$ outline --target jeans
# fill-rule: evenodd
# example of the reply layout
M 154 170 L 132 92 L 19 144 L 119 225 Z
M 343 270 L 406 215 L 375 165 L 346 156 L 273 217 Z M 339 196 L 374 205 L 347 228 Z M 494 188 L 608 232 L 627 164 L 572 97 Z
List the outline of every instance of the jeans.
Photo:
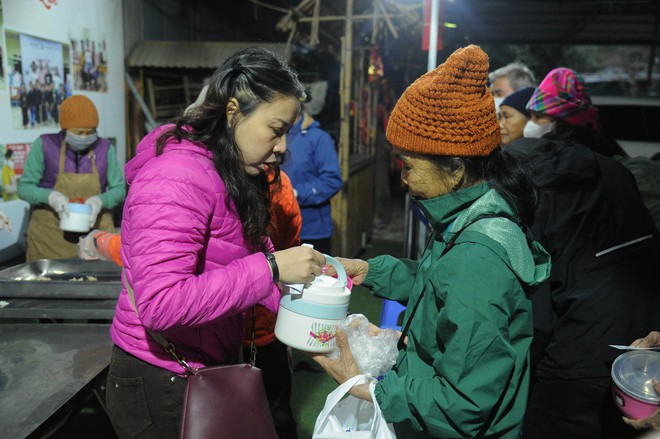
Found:
M 143 439 L 154 438 L 163 439 L 178 438 L 181 417 L 183 396 L 186 384 L 186 380 L 178 375 L 145 362 L 114 345 L 107 379 L 106 398 L 107 411 L 115 432 L 120 439 L 135 438 Z

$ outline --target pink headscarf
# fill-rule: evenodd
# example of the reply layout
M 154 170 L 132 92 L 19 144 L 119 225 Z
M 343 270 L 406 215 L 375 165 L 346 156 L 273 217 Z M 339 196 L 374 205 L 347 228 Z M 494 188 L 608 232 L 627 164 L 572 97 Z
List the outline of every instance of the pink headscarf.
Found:
M 592 105 L 590 97 L 585 88 L 583 79 L 578 73 L 567 68 L 562 67 L 551 70 L 534 92 L 527 105 L 528 110 L 538 112 L 573 125 L 590 127 L 595 130 L 599 130 L 599 120 L 598 109 Z

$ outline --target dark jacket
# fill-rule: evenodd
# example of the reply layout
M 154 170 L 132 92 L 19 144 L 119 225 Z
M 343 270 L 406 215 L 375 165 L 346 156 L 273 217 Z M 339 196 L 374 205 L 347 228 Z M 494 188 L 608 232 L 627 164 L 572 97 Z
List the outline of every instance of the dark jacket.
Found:
M 552 256 L 552 272 L 550 278 L 533 297 L 535 339 L 532 349 L 532 360 L 538 361 L 536 374 L 540 377 L 564 379 L 606 377 L 610 374 L 611 363 L 621 352 L 607 346 L 611 344 L 626 345 L 658 328 L 660 305 L 659 283 L 660 243 L 657 230 L 643 203 L 633 176 L 617 161 L 600 155 L 581 145 L 540 139 L 521 139 L 506 146 L 508 150 L 529 160 L 539 192 L 539 201 L 533 226 L 535 237 Z

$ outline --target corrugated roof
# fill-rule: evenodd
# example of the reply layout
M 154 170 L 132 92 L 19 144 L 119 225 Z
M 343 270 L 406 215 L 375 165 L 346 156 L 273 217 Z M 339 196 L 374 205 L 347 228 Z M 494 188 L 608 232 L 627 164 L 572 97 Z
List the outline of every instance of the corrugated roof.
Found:
M 242 42 L 178 42 L 156 41 L 147 41 L 137 44 L 129 56 L 128 63 L 129 67 L 181 68 L 202 68 L 215 69 L 227 58 L 236 51 L 245 48 L 254 46 L 265 47 L 285 57 L 286 45 L 274 43 Z

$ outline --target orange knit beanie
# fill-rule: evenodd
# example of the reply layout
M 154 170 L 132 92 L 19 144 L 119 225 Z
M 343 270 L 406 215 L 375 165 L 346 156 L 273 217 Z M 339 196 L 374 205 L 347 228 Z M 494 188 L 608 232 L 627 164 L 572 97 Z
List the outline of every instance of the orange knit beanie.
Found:
M 417 79 L 400 97 L 390 116 L 386 132 L 387 139 L 395 147 L 420 154 L 457 156 L 487 156 L 501 144 L 500 129 L 496 114 L 493 97 L 487 87 L 489 63 L 487 54 L 477 46 L 471 45 L 457 50 L 441 65 Z
M 60 108 L 59 119 L 59 123 L 62 129 L 89 128 L 97 128 L 99 120 L 97 110 L 93 102 L 85 96 L 81 95 L 72 95 L 63 101 Z

